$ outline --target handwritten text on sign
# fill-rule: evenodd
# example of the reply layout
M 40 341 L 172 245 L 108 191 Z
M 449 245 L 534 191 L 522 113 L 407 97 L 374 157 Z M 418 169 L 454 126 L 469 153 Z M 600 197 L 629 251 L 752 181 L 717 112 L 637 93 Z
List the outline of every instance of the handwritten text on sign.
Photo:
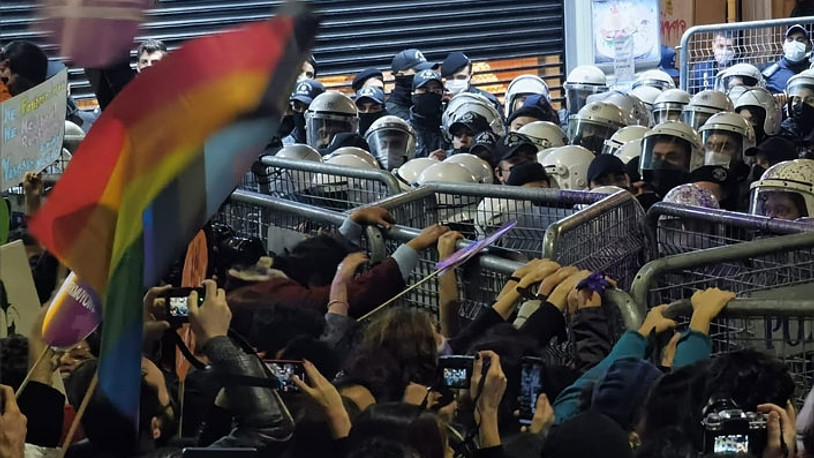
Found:
M 64 124 L 66 109 L 66 99 L 67 71 L 63 70 L 43 83 L 0 104 L 0 170 L 0 191 L 14 186 L 21 182 L 26 172 L 43 170 L 57 159 L 61 151 L 64 134 Z

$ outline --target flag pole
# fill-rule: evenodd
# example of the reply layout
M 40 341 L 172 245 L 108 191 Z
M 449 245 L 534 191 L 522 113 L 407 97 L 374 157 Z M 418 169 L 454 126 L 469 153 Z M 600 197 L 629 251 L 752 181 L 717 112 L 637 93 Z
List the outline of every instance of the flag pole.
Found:
M 96 372 L 90 383 L 87 391 L 78 409 L 75 417 L 68 431 L 59 453 L 58 458 L 64 458 L 71 444 L 71 442 L 78 428 L 81 419 L 85 412 L 98 383 L 98 372 Z
M 419 286 L 425 283 L 434 278 L 444 271 L 446 269 L 439 269 L 424 277 L 423 279 L 407 288 L 395 296 L 369 312 L 363 316 L 356 320 L 359 322 L 364 321 L 387 306 L 394 302 Z
M 50 347 L 46 344 L 38 357 L 32 366 L 29 370 L 15 394 L 15 399 L 19 399 L 21 394 L 29 382 L 32 374 L 37 368 L 45 359 L 47 355 Z

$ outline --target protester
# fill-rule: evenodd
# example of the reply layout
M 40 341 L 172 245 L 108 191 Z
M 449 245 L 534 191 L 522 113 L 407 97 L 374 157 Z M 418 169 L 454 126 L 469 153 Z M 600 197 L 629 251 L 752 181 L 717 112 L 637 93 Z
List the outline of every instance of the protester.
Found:
M 11 96 L 15 96 L 45 81 L 47 75 L 48 61 L 47 57 L 40 47 L 33 43 L 26 41 L 14 41 L 0 49 L 0 80 L 7 88 Z
M 136 50 L 137 61 L 136 70 L 140 73 L 165 57 L 168 52 L 167 46 L 161 41 L 152 39 L 142 42 Z

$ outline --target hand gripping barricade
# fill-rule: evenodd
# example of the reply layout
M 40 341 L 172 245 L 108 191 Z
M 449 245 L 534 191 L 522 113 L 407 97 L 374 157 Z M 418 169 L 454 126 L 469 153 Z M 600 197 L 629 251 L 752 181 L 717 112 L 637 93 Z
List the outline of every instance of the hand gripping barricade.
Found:
M 782 57 L 782 45 L 787 30 L 790 26 L 800 23 L 810 32 L 814 19 L 803 17 L 705 25 L 692 27 L 684 32 L 679 49 L 680 73 L 680 88 L 694 95 L 704 89 L 703 79 L 696 77 L 697 73 L 712 61 L 711 43 L 716 35 L 728 35 L 736 62 L 750 64 L 758 68 L 769 67 Z

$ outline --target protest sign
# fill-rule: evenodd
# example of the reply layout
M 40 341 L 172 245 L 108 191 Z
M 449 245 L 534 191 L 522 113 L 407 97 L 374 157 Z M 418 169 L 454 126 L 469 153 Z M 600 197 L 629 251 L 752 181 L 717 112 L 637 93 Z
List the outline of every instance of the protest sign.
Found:
M 37 318 L 41 305 L 39 300 L 23 242 L 18 240 L 0 247 L 0 337 L 5 337 L 10 334 L 18 334 L 29 335 Z
M 54 162 L 61 152 L 64 133 L 67 91 L 67 70 L 63 70 L 43 83 L 0 104 L 0 125 L 3 129 L 0 133 L 0 191 L 16 186 L 22 181 L 25 173 L 30 171 L 39 172 Z

